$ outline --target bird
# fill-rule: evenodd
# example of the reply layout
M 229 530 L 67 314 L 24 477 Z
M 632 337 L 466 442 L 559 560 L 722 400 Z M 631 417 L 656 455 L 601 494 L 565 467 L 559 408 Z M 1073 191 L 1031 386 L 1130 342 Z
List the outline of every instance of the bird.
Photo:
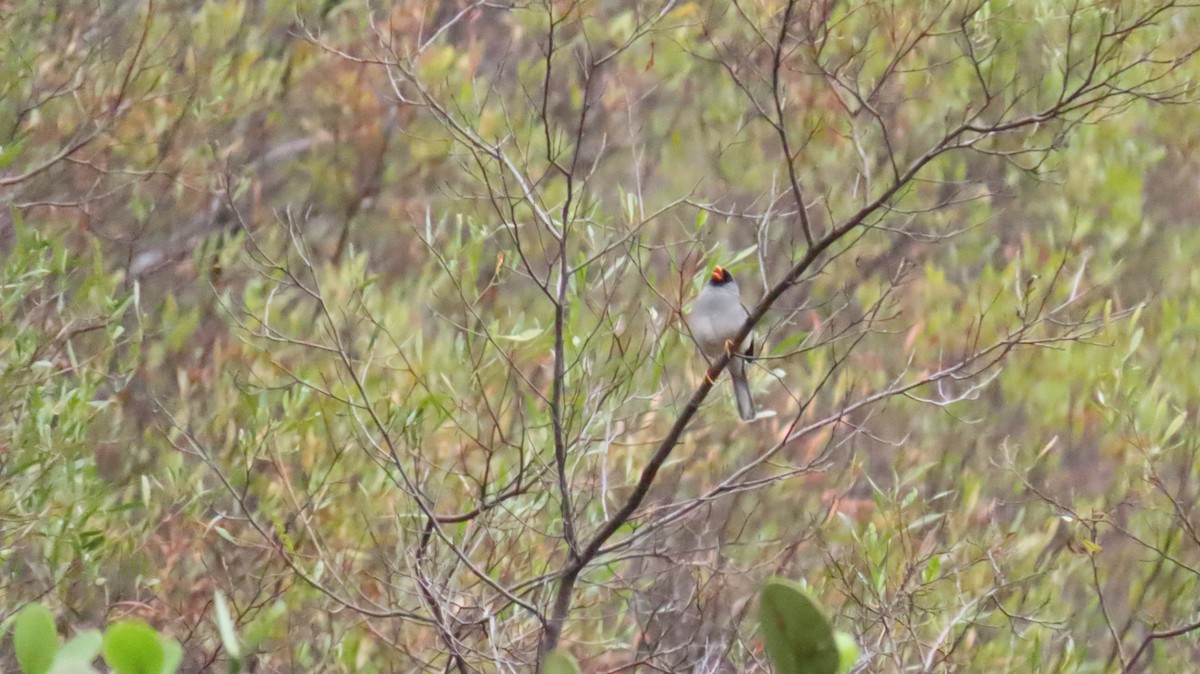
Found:
M 715 266 L 708 281 L 694 302 L 688 317 L 688 324 L 692 335 L 702 355 L 710 361 L 718 358 L 728 352 L 732 352 L 727 368 L 730 373 L 739 416 L 743 421 L 750 421 L 756 418 L 756 412 L 746 373 L 747 364 L 754 356 L 754 340 L 743 350 L 732 342 L 750 314 L 741 301 L 738 285 L 729 271 L 719 266 Z

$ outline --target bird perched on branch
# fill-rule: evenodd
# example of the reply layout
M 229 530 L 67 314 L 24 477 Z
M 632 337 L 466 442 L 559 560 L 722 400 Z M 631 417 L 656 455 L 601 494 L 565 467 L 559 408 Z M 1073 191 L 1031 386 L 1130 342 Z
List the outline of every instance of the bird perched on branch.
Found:
M 688 325 L 701 352 L 710 362 L 729 352 L 731 356 L 727 368 L 730 373 L 739 415 L 742 420 L 749 421 L 757 417 L 746 374 L 747 364 L 753 359 L 755 346 L 752 339 L 744 350 L 732 342 L 750 314 L 741 302 L 738 286 L 731 273 L 719 266 L 715 266 L 707 283 L 695 301 L 688 317 Z

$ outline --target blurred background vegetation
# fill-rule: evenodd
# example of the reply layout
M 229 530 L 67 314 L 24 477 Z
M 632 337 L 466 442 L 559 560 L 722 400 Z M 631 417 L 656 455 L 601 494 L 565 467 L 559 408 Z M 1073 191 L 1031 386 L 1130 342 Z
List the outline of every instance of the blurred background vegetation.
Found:
M 1197 623 L 1200 363 L 1200 211 L 1195 8 L 1166 0 L 1080 3 L 1034 0 L 813 2 L 393 2 L 0 0 L 0 619 L 37 600 L 54 608 L 65 631 L 138 616 L 181 643 L 186 672 L 226 667 L 212 602 L 221 590 L 258 671 L 523 671 L 533 668 L 576 540 L 600 543 L 570 590 L 561 644 L 589 671 L 750 672 L 768 670 L 750 603 L 768 575 L 800 578 L 863 647 L 859 671 L 1050 672 L 1187 671 L 1200 657 Z M 613 518 L 705 373 L 680 317 L 715 263 L 731 268 L 751 307 L 808 252 L 792 185 L 818 239 L 897 184 L 898 188 L 803 272 L 757 326 L 767 349 L 750 376 L 763 415 L 739 424 L 722 377 L 626 522 Z M 984 127 L 1026 119 L 1018 129 L 967 133 L 972 143 L 898 177 L 965 119 Z M 1064 108 L 1062 95 L 1100 70 L 1104 86 Z

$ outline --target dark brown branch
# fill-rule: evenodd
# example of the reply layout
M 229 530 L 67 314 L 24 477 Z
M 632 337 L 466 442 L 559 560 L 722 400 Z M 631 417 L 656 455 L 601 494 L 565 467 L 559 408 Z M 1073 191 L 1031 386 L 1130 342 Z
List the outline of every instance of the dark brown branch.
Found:
M 772 95 L 776 114 L 778 118 L 775 128 L 780 140 L 787 169 L 791 188 L 807 245 L 812 248 L 814 241 L 806 206 L 795 168 L 795 158 L 791 149 L 784 113 L 783 98 L 781 93 L 780 72 L 782 67 L 784 44 L 787 38 L 791 15 L 797 0 L 789 0 L 782 19 L 779 37 L 774 49 L 772 75 Z
M 1200 629 L 1200 622 L 1196 622 L 1176 629 L 1157 632 L 1152 632 L 1147 635 L 1137 650 L 1133 654 L 1123 670 L 1123 674 L 1131 674 L 1136 663 L 1153 641 L 1181 636 Z

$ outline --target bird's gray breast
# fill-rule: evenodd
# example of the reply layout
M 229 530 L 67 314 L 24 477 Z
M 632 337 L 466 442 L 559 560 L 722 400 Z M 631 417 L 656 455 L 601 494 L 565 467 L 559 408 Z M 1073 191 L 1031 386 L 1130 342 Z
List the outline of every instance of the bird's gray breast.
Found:
M 689 318 L 689 324 L 692 334 L 701 350 L 711 357 L 723 353 L 726 340 L 733 339 L 749 314 L 742 305 L 736 289 L 718 289 L 710 288 L 698 295 Z

